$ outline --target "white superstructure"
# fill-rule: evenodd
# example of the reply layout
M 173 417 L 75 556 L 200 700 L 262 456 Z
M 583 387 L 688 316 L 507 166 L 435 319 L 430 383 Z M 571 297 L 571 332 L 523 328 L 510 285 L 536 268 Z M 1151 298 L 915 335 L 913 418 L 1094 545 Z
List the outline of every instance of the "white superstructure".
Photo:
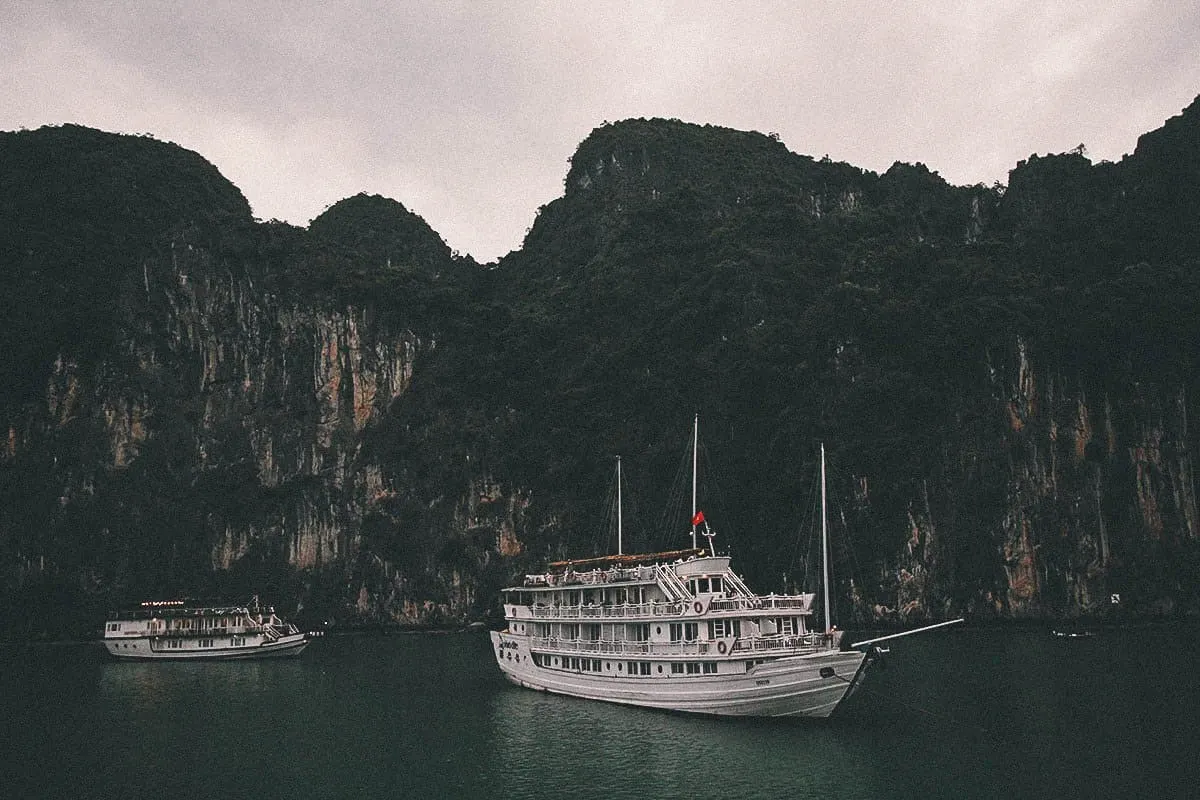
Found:
M 298 655 L 308 643 L 307 636 L 293 625 L 279 618 L 271 607 L 260 606 L 256 597 L 250 605 L 211 607 L 189 606 L 181 601 L 146 601 L 137 609 L 119 613 L 106 622 L 103 641 L 108 652 L 119 659 L 242 659 Z

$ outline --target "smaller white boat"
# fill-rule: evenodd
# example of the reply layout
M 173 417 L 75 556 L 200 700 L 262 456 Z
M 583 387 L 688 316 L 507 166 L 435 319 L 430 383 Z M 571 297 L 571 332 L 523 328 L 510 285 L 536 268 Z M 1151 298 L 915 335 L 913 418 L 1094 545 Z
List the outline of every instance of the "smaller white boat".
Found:
M 276 615 L 272 607 L 260 605 L 257 595 L 249 605 L 212 607 L 190 606 L 178 600 L 143 602 L 138 609 L 118 613 L 105 624 L 103 643 L 110 654 L 120 659 L 224 660 L 296 656 L 309 644 L 307 635 Z

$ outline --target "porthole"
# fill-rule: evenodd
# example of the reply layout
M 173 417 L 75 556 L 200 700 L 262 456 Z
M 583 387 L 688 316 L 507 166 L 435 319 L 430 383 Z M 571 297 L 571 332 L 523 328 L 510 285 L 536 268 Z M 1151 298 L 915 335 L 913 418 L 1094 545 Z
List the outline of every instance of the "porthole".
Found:
M 660 663 L 660 665 L 658 665 L 657 670 L 660 675 L 663 671 L 663 667 Z

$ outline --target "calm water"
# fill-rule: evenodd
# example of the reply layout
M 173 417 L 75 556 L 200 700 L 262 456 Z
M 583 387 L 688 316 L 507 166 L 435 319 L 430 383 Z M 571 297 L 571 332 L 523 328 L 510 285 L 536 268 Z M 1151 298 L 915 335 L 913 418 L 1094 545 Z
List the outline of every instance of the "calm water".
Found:
M 1200 630 L 1152 627 L 1101 630 L 1094 638 L 1057 639 L 1044 630 L 949 630 L 895 642 L 888 663 L 846 707 L 844 717 L 824 722 L 694 718 L 550 696 L 508 686 L 493 665 L 486 637 L 472 634 L 325 637 L 295 660 L 215 664 L 109 662 L 98 645 L 0 646 L 0 797 L 428 798 L 1002 798 L 1167 798 L 1200 796 L 1200 683 L 1194 669 Z

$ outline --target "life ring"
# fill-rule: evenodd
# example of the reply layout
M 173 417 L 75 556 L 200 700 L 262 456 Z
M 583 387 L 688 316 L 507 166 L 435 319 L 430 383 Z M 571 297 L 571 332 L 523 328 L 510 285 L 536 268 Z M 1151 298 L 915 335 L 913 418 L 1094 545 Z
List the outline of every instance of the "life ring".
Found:
M 718 642 L 717 647 L 718 653 L 724 655 L 727 651 L 727 643 L 723 640 Z
M 703 614 L 704 608 L 702 603 L 698 600 L 693 603 L 693 610 L 695 614 Z

